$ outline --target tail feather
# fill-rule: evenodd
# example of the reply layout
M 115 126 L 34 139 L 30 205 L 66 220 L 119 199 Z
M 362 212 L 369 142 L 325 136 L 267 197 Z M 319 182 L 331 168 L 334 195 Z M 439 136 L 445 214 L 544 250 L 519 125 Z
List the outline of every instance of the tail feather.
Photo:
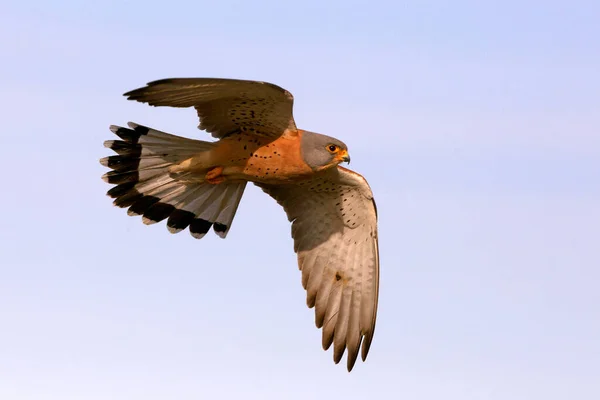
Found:
M 101 177 L 107 182 L 116 185 L 107 192 L 108 196 L 114 199 L 114 205 L 123 208 L 128 208 L 128 215 L 141 215 L 144 224 L 153 224 L 167 219 L 167 229 L 173 234 L 188 228 L 193 237 L 202 238 L 212 228 L 218 236 L 225 238 L 233 220 L 246 185 L 245 181 L 227 182 L 215 185 L 197 179 L 189 179 L 190 172 L 171 174 L 168 168 L 200 152 L 211 150 L 216 144 L 184 138 L 135 124 L 129 123 L 129 128 L 114 126 L 109 127 L 121 140 L 108 140 L 104 145 L 118 154 L 100 159 L 100 164 L 112 169 Z

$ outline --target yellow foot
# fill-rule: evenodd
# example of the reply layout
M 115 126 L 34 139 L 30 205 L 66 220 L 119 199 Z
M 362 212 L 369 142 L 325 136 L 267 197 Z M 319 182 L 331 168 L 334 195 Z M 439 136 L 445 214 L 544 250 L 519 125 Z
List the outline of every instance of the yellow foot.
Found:
M 205 176 L 205 181 L 211 184 L 219 184 L 225 181 L 225 177 L 221 175 L 223 171 L 223 167 L 215 167 L 207 172 Z

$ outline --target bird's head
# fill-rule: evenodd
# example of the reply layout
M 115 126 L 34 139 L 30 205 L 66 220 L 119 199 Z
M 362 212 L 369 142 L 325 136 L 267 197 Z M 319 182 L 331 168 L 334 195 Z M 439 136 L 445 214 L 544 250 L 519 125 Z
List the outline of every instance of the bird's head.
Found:
M 301 151 L 303 159 L 314 171 L 317 171 L 336 166 L 343 162 L 350 163 L 350 158 L 346 144 L 339 140 L 325 135 L 307 131 L 302 131 L 301 144 Z

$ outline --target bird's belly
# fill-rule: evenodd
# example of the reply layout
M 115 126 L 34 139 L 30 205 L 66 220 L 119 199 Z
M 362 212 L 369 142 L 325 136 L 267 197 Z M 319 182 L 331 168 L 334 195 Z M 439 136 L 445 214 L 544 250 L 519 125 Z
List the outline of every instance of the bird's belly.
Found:
M 291 160 L 287 161 L 284 154 L 282 157 L 277 159 L 260 159 L 260 156 L 248 160 L 247 164 L 242 171 L 242 178 L 253 182 L 262 183 L 280 183 L 293 182 L 304 179 L 313 174 L 313 171 L 295 163 Z

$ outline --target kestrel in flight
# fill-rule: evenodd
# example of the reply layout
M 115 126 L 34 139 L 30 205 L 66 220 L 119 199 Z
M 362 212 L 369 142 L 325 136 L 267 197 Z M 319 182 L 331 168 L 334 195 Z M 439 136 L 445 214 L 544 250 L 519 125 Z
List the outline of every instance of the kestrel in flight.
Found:
M 325 351 L 333 344 L 333 361 L 338 364 L 347 348 L 347 369 L 352 370 L 362 343 L 362 360 L 366 359 L 374 335 L 378 297 L 379 266 L 376 206 L 368 183 L 362 176 L 338 164 L 350 161 L 347 146 L 338 139 L 297 128 L 292 115 L 293 99 L 291 93 L 273 84 L 255 81 L 203 78 L 182 78 L 155 81 L 125 94 L 127 98 L 154 106 L 195 107 L 200 121 L 199 129 L 208 131 L 219 141 L 209 142 L 184 138 L 132 123 L 127 128 L 115 126 L 109 127 L 121 140 L 106 141 L 104 145 L 118 154 L 101 159 L 101 164 L 113 170 L 103 175 L 104 181 L 115 185 L 107 193 L 118 207 L 128 208 L 128 215 L 141 215 L 145 225 L 165 221 L 169 232 L 176 233 L 188 228 L 193 238 L 201 238 L 212 228 L 221 239 L 226 237 L 247 183 L 252 182 L 276 200 L 284 209 L 292 226 L 292 235 L 309 307 L 315 307 L 317 328 L 322 328 L 322 344 Z

